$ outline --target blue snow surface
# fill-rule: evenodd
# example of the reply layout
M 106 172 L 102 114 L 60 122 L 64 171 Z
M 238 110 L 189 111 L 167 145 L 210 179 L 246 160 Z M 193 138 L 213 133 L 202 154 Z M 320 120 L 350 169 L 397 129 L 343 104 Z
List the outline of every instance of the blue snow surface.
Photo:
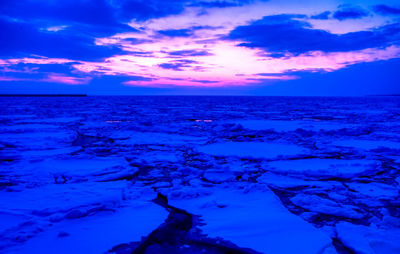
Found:
M 302 253 L 306 254 L 357 253 L 400 253 L 400 97 L 357 97 L 353 98 L 303 97 L 135 96 L 89 97 L 1 97 L 0 103 L 0 253 L 206 253 Z

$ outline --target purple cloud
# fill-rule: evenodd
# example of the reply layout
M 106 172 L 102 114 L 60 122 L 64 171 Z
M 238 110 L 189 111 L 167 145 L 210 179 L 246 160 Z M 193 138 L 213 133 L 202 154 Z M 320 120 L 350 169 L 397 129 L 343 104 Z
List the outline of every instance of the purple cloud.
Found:
M 343 7 L 335 12 L 334 11 L 333 18 L 340 20 L 340 21 L 348 19 L 359 19 L 368 16 L 368 12 L 367 12 L 363 9 L 359 7 Z
M 384 15 L 400 15 L 400 8 L 392 7 L 382 4 L 378 5 L 375 5 L 373 9 L 374 9 L 375 12 Z

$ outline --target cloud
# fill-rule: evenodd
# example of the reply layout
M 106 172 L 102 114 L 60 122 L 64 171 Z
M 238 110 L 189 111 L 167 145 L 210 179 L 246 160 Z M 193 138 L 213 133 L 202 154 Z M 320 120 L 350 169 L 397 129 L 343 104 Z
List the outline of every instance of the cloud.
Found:
M 347 7 L 342 7 L 342 9 L 338 10 L 335 13 L 334 11 L 333 18 L 334 18 L 341 21 L 343 20 L 350 19 L 359 19 L 368 16 L 368 12 L 367 12 L 363 9 L 359 7 L 349 7 L 345 6 Z
M 24 0 L 16 1 L 0 0 L 0 26 L 2 30 L 0 37 L 0 57 L 17 57 L 35 54 L 50 57 L 65 57 L 82 60 L 95 60 L 123 53 L 118 44 L 105 46 L 95 44 L 96 38 L 103 38 L 120 33 L 131 32 L 142 32 L 126 24 L 133 19 L 143 20 L 175 14 L 182 12 L 187 1 L 177 0 L 166 0 L 162 1 L 150 0 L 123 0 L 119 1 L 105 0 L 76 0 L 72 1 L 54 0 L 50 1 L 44 0 Z M 170 32 L 172 37 L 174 32 Z M 133 44 L 136 42 L 128 42 Z
M 188 57 L 189 56 L 209 56 L 214 55 L 206 50 L 198 49 L 191 49 L 189 50 L 182 50 L 169 52 L 168 55 L 173 57 L 178 56 Z
M 47 0 L 38 0 L 34 1 L 28 0 L 11 1 L 7 0 L 0 0 L 0 13 L 4 15 L 26 20 L 31 19 L 39 19 L 56 21 L 61 22 L 86 24 L 111 27 L 111 26 L 118 25 L 131 20 L 131 19 L 144 20 L 176 14 L 184 10 L 184 7 L 187 1 L 183 0 L 165 0 L 161 1 L 155 0 L 122 0 L 118 1 L 106 0 L 76 0 L 72 1 L 56 0 L 49 1 Z
M 30 23 L 13 21 L 4 18 L 0 18 L 0 26 L 3 30 L 0 34 L 0 57 L 13 57 L 30 55 L 34 54 L 44 56 L 56 58 L 65 58 L 85 60 L 101 59 L 122 52 L 118 47 L 105 47 L 95 45 L 94 38 L 89 35 L 70 30 L 64 30 L 56 32 L 41 30 L 31 25 Z
M 48 64 L 42 63 L 23 63 L 22 61 L 18 63 L 13 63 L 11 62 L 7 64 L 1 65 L 0 63 L 0 71 L 4 73 L 13 73 L 17 74 L 18 72 L 19 77 L 29 77 L 33 74 L 54 73 L 61 73 L 70 75 L 72 70 L 73 70 L 72 63 L 52 63 Z
M 0 72 L 4 73 L 2 81 L 13 81 L 36 82 L 54 83 L 72 85 L 88 84 L 92 80 L 92 75 L 86 73 L 78 72 L 71 65 L 78 63 L 67 59 L 45 58 L 36 57 L 38 58 L 30 58 L 12 59 L 2 60 L 0 63 Z
M 183 11 L 186 4 L 190 0 L 161 0 L 163 1 L 155 0 L 127 0 L 123 1 L 119 1 L 123 3 L 116 6 L 118 10 L 117 11 L 125 21 L 130 21 L 128 20 L 134 19 L 139 21 L 146 20 L 154 18 L 158 18 L 170 15 L 178 14 Z
M 343 34 L 334 34 L 324 30 L 317 29 L 313 29 L 309 23 L 302 21 L 296 20 L 297 16 L 289 15 L 278 15 L 276 16 L 269 16 L 245 26 L 240 26 L 234 29 L 228 36 L 229 39 L 234 40 L 243 41 L 238 45 L 251 48 L 262 48 L 268 53 L 283 53 L 300 54 L 312 51 L 335 52 L 344 52 L 379 47 L 386 47 L 400 42 L 400 24 L 392 24 L 365 31 L 354 32 Z
M 240 6 L 244 4 L 247 4 L 251 1 L 247 0 L 241 0 L 237 1 L 201 1 L 192 3 L 188 6 L 196 7 L 215 8 L 223 8 Z
M 34 27 L 61 27 L 66 26 L 76 32 L 83 33 L 87 33 L 93 36 L 101 34 L 108 35 L 132 29 L 119 19 L 116 10 L 109 0 L 85 0 L 69 1 L 55 0 L 51 1 L 41 0 L 34 1 L 26 0 L 14 1 L 0 0 L 0 15 L 10 19 L 28 23 Z
M 20 81 L 29 82 L 34 82 L 38 83 L 42 82 L 49 83 L 55 83 L 71 85 L 81 85 L 90 83 L 91 77 L 82 77 L 68 76 L 63 74 L 55 73 L 50 73 L 45 76 L 46 77 L 40 78 L 29 78 L 10 76 L 0 76 L 0 81 L 13 82 L 17 81 L 22 82 Z
M 200 2 L 190 5 L 193 6 L 199 6 L 209 8 L 222 8 L 229 7 L 238 6 L 238 4 L 233 2 L 223 1 L 214 1 L 208 2 L 204 1 L 200 1 Z
M 219 83 L 219 81 L 211 80 L 191 80 L 192 82 L 196 82 L 206 84 L 212 84 Z
M 206 31 L 213 33 L 213 31 L 223 28 L 224 27 L 203 26 L 197 25 L 199 26 L 193 26 L 185 28 L 179 29 L 168 29 L 156 31 L 160 34 L 169 37 L 189 37 L 194 36 L 196 32 L 200 31 L 202 32 Z
M 123 83 L 124 85 L 131 86 L 147 87 L 156 88 L 166 88 L 187 87 L 195 88 L 198 87 L 222 87 L 227 85 L 226 83 L 214 80 L 203 80 L 189 79 L 165 78 L 161 78 L 156 80 L 150 81 L 128 81 Z M 243 82 L 242 85 L 244 84 Z
M 65 26 L 52 26 L 45 28 L 47 31 L 53 32 L 57 32 L 65 29 L 67 26 L 63 25 Z
M 400 24 L 390 24 L 389 18 L 373 16 L 367 19 L 338 21 L 332 18 L 332 13 L 322 11 L 335 9 L 337 5 L 317 2 L 309 8 L 303 4 L 284 4 L 276 2 L 221 0 L 201 0 L 197 1 L 177 0 L 77 0 L 73 1 L 47 0 L 32 0 L 10 1 L 0 0 L 0 25 L 4 31 L 0 35 L 0 67 L 4 66 L 5 79 L 39 80 L 45 83 L 73 84 L 83 83 L 90 79 L 88 88 L 94 91 L 100 87 L 112 92 L 114 85 L 124 84 L 134 86 L 164 87 L 181 86 L 199 87 L 246 86 L 296 78 L 299 72 L 331 72 L 358 63 L 400 57 L 400 47 L 394 46 L 399 44 Z M 305 15 L 273 14 L 280 13 L 295 13 L 301 10 Z M 341 11 L 351 7 L 341 6 Z
M 194 32 L 190 29 L 172 29 L 168 30 L 161 30 L 157 32 L 165 36 L 172 37 L 188 37 L 192 35 L 193 33 Z
M 192 65 L 190 64 L 197 63 L 199 62 L 191 60 L 183 59 L 181 60 L 171 61 L 167 63 L 158 64 L 160 65 L 158 66 L 164 69 L 170 69 L 176 71 L 183 71 L 185 67 L 186 68 L 192 67 Z
M 379 5 L 375 5 L 373 8 L 375 12 L 380 14 L 383 15 L 400 15 L 400 8 L 392 7 L 385 5 L 381 4 Z
M 312 19 L 316 19 L 323 20 L 329 19 L 329 17 L 331 13 L 330 11 L 326 11 L 324 12 L 323 12 L 319 14 L 311 16 Z
M 257 93 L 268 95 L 282 95 L 331 96 L 349 96 L 395 94 L 400 94 L 400 86 L 398 85 L 400 81 L 400 75 L 397 74 L 400 67 L 400 58 L 390 60 L 362 63 L 357 64 L 333 72 L 315 73 L 295 73 L 301 77 L 298 79 L 275 84 L 271 86 L 264 86 Z
M 39 81 L 53 83 L 61 83 L 71 85 L 76 85 L 87 84 L 92 79 L 89 77 L 75 77 L 67 76 L 63 74 L 55 73 L 49 73 L 47 77 Z

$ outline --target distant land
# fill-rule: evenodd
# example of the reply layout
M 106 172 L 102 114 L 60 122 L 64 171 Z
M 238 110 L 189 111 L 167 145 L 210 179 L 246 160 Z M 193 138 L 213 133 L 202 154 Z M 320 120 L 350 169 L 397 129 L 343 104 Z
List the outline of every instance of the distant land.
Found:
M 87 97 L 87 95 L 85 94 L 0 94 L 0 97 Z
M 387 96 L 389 97 L 394 96 L 392 97 L 400 96 L 400 94 L 374 94 L 372 95 L 366 95 L 369 96 Z
M 353 96 L 311 96 L 299 95 L 301 96 L 291 95 L 282 96 L 276 95 L 108 95 L 111 96 L 173 96 L 171 97 L 178 96 L 210 96 L 215 97 L 213 96 L 226 97 L 355 97 Z M 0 94 L 0 97 L 87 97 L 90 95 L 84 94 Z M 395 97 L 400 96 L 400 94 L 372 94 L 368 95 L 364 95 L 367 97 Z M 96 96 L 105 96 L 103 95 L 93 95 Z

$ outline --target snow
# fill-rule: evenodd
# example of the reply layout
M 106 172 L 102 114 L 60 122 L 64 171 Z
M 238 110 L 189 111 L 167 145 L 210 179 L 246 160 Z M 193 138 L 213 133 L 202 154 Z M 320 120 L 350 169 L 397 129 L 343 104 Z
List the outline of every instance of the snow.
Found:
M 248 97 L 88 97 L 83 99 L 57 98 L 1 98 L 0 137 L 0 253 L 70 253 L 104 253 L 116 246 L 140 241 L 164 223 L 170 211 L 153 202 L 158 192 L 166 195 L 171 205 L 194 215 L 193 227 L 189 232 L 194 241 L 204 242 L 203 235 L 195 234 L 200 230 L 214 243 L 229 241 L 235 246 L 263 253 L 321 253 L 328 254 L 340 252 L 339 246 L 361 253 L 399 253 L 400 223 L 399 209 L 400 167 L 400 108 L 398 98 L 312 98 Z
M 39 149 L 20 151 L 21 152 L 13 151 L 9 151 L 8 154 L 11 155 L 11 154 L 18 155 L 23 155 L 24 157 L 41 159 L 66 154 L 72 153 L 77 151 L 79 149 L 72 147 L 67 147 L 65 148 L 45 149 Z
M 295 188 L 301 186 L 307 186 L 311 188 L 330 188 L 333 186 L 338 185 L 336 182 L 332 181 L 318 181 L 307 179 L 302 179 L 298 177 L 301 175 L 291 176 L 285 175 L 277 173 L 271 172 L 266 172 L 256 179 L 258 183 L 267 184 L 270 186 L 273 186 L 285 188 Z
M 357 253 L 368 254 L 394 254 L 400 252 L 400 244 L 398 240 L 400 237 L 400 232 L 399 228 L 381 228 L 375 225 L 372 225 L 368 227 L 359 225 L 354 225 L 350 223 L 346 222 L 341 222 L 336 225 L 336 229 L 338 237 L 344 244 Z
M 124 158 L 116 157 L 110 157 L 104 158 L 100 157 L 84 158 L 75 157 L 73 160 L 69 157 L 61 157 L 57 159 L 34 160 L 26 162 L 20 162 L 11 164 L 3 169 L 7 170 L 10 177 L 20 180 L 25 181 L 45 183 L 60 183 L 57 181 L 62 178 L 69 182 L 86 181 L 90 178 L 92 180 L 105 180 L 106 176 L 115 177 L 120 174 L 129 173 L 131 174 L 138 169 L 130 168 L 127 162 Z
M 0 234 L 1 234 L 8 229 L 15 227 L 22 223 L 31 219 L 31 217 L 26 215 L 20 214 L 15 214 L 7 212 L 4 212 L 0 211 Z
M 208 195 L 202 196 L 192 199 L 171 199 L 170 203 L 175 206 L 200 216 L 205 225 L 200 226 L 202 233 L 206 234 L 210 237 L 219 237 L 232 242 L 243 248 L 249 248 L 262 253 L 303 253 L 305 254 L 320 253 L 331 245 L 331 239 L 326 235 L 298 217 L 292 214 L 286 210 L 278 198 L 266 187 L 262 190 L 254 189 L 249 188 L 247 191 L 241 191 L 231 187 L 224 188 L 216 188 Z
M 111 212 L 104 214 L 100 214 L 79 219 L 64 221 L 55 225 L 45 232 L 40 233 L 40 237 L 36 237 L 29 240 L 23 246 L 12 248 L 7 252 L 11 254 L 24 253 L 29 253 L 33 250 L 37 253 L 47 254 L 60 253 L 60 254 L 81 253 L 92 254 L 105 253 L 113 247 L 123 242 L 140 241 L 142 237 L 149 234 L 162 223 L 168 217 L 168 212 L 164 209 L 152 203 L 146 202 L 142 202 L 131 206 L 121 208 L 116 212 Z
M 396 142 L 384 140 L 366 140 L 354 139 L 351 139 L 347 140 L 340 140 L 332 142 L 332 145 L 337 146 L 350 147 L 358 149 L 370 150 L 373 149 L 381 148 L 381 147 L 393 149 L 400 149 L 400 142 Z
M 349 218 L 354 219 L 362 219 L 363 215 L 359 212 L 358 212 L 356 207 L 349 205 L 339 205 L 337 202 L 327 199 L 314 195 L 297 194 L 295 197 L 291 198 L 291 202 L 298 206 L 308 210 L 314 212 L 336 216 Z
M 146 153 L 145 160 L 149 162 L 158 162 L 163 161 L 174 162 L 178 162 L 180 158 L 180 156 L 175 153 L 171 153 L 167 151 L 160 153 L 158 151 L 156 152 L 150 152 Z
M 15 131 L 23 131 L 27 132 L 31 131 L 47 129 L 53 130 L 59 128 L 55 125 L 49 124 L 42 123 L 44 124 L 20 124 L 8 126 L 2 126 L 2 128 L 0 129 L 2 132 Z
M 395 180 L 399 186 L 400 184 L 400 176 L 396 178 Z
M 347 186 L 352 190 L 364 195 L 375 198 L 384 199 L 393 199 L 399 197 L 400 197 L 400 191 L 399 189 L 392 186 L 386 184 L 378 183 L 370 182 L 372 183 L 348 183 Z
M 274 161 L 267 163 L 268 168 L 273 171 L 276 172 L 298 175 L 298 174 L 303 175 L 323 177 L 341 177 L 348 178 L 363 174 L 367 174 L 369 173 L 378 171 L 380 167 L 379 163 L 377 161 L 369 160 L 349 160 L 327 159 L 320 159 L 316 158 L 314 159 L 309 159 L 278 161 Z
M 182 135 L 172 134 L 145 132 L 126 132 L 118 134 L 118 136 L 125 139 L 120 141 L 121 144 L 154 144 L 173 145 L 177 145 L 191 143 L 198 144 L 198 143 L 202 144 L 207 140 L 203 137 L 190 136 Z
M 127 187 L 127 182 L 121 181 L 116 182 L 109 182 L 105 183 L 91 182 L 68 184 L 55 184 L 45 185 L 38 187 L 25 189 L 22 191 L 18 188 L 9 188 L 10 192 L 2 193 L 2 201 L 0 204 L 0 211 L 10 211 L 19 213 L 36 214 L 51 214 L 60 212 L 65 213 L 72 209 L 81 207 L 90 208 L 93 206 L 100 206 L 104 205 L 115 206 L 121 201 L 121 194 L 123 189 Z
M 356 251 L 356 253 L 365 254 L 374 254 L 375 252 L 370 245 L 370 244 L 363 234 L 359 234 L 364 231 L 365 231 L 366 227 L 362 226 L 353 225 L 347 222 L 341 222 L 336 225 L 336 228 L 339 239 L 347 246 L 348 246 L 354 251 Z
M 212 169 L 208 170 L 203 174 L 203 176 L 206 180 L 214 183 L 218 183 L 232 181 L 234 180 L 236 176 L 235 176 L 234 172 L 230 171 L 227 169 L 221 169 L 217 170 Z
M 244 128 L 254 130 L 265 130 L 272 129 L 279 132 L 283 132 L 294 131 L 298 129 L 311 130 L 315 131 L 324 130 L 336 130 L 344 128 L 351 128 L 355 126 L 350 125 L 339 122 L 333 121 L 316 121 L 294 120 L 289 121 L 279 120 L 242 120 L 240 121 L 235 121 L 235 123 L 242 125 Z
M 291 157 L 298 157 L 299 155 L 307 153 L 307 149 L 300 146 L 288 144 L 273 143 L 251 142 L 228 142 L 224 143 L 216 143 L 202 146 L 198 147 L 199 152 L 200 152 L 215 156 L 233 156 L 245 158 L 256 158 L 271 159 Z

